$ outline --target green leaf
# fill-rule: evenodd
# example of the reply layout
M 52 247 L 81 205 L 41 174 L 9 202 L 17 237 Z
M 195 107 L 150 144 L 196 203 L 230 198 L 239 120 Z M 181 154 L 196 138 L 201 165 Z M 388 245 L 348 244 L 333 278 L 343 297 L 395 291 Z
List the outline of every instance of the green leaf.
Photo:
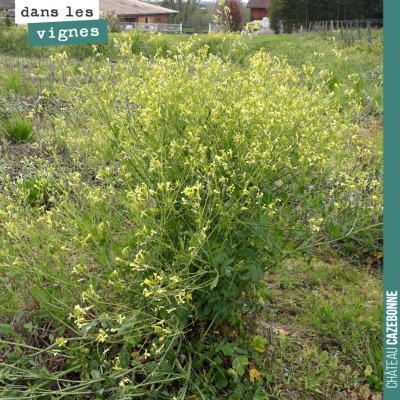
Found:
M 179 311 L 178 313 L 180 322 L 184 325 L 186 325 L 189 317 L 189 313 L 187 309 L 182 307 Z
M 333 228 L 331 232 L 334 237 L 338 237 L 339 236 L 339 232 L 338 228 Z
M 129 365 L 129 354 L 126 348 L 125 348 L 121 351 L 120 356 L 120 364 L 121 368 L 126 369 Z
M 222 346 L 221 350 L 224 354 L 226 356 L 233 355 L 233 353 L 234 353 L 232 348 L 228 345 L 223 345 L 225 346 Z
M 236 369 L 236 373 L 240 376 L 243 376 L 245 372 L 245 369 L 243 365 L 239 364 Z
M 262 198 L 263 203 L 267 205 L 272 201 L 272 194 L 270 190 L 268 189 L 264 191 L 264 194 Z
M 354 249 L 354 244 L 351 242 L 346 242 L 344 245 L 346 248 L 347 249 L 350 251 L 353 251 Z
M 145 368 L 147 371 L 152 372 L 157 369 L 158 366 L 157 362 L 152 362 L 148 364 L 145 367 Z
M 105 380 L 105 385 L 108 387 L 114 386 L 115 384 L 116 379 L 112 377 L 106 377 Z
M 112 152 L 109 150 L 108 149 L 105 153 L 106 158 L 110 161 L 113 161 L 114 159 Z
M 14 389 L 11 390 L 6 392 L 5 395 L 5 399 L 12 399 L 19 398 L 20 396 L 20 392 Z
M 36 287 L 32 287 L 30 290 L 33 296 L 37 300 L 40 302 L 40 300 L 44 300 L 45 297 L 43 292 L 38 289 L 40 288 Z
M 256 254 L 252 249 L 246 248 L 242 250 L 241 250 L 239 254 L 242 258 L 243 259 L 249 259 L 254 260 L 256 258 Z
M 224 268 L 225 267 L 226 267 L 233 263 L 234 261 L 234 259 L 232 258 L 227 260 L 223 263 Z
M 261 267 L 258 265 L 254 265 L 254 266 L 250 271 L 250 278 L 251 282 L 256 283 L 263 277 L 263 273 Z
M 237 372 L 233 369 L 231 368 L 227 370 L 228 374 L 232 376 L 235 382 L 238 382 L 239 381 L 239 377 Z
M 6 324 L 1 324 L 0 327 L 0 332 L 2 332 L 6 334 L 13 334 L 11 323 L 10 325 Z
M 169 350 L 166 354 L 166 357 L 167 359 L 172 361 L 176 359 L 177 357 L 178 356 L 174 353 L 170 351 Z
M 86 333 L 93 334 L 97 325 L 97 320 L 95 320 L 82 326 L 79 332 L 82 336 L 83 335 Z
M 248 365 L 249 363 L 248 358 L 245 356 L 238 356 L 237 358 L 238 362 L 242 365 Z
M 263 232 L 258 225 L 256 221 L 250 219 L 244 218 L 243 221 L 249 229 L 253 231 L 259 237 L 263 237 Z
M 19 360 L 19 356 L 18 355 L 14 353 L 6 352 L 5 354 L 8 359 L 9 362 L 13 363 L 18 361 Z
M 211 284 L 210 287 L 211 290 L 215 288 L 216 287 L 218 283 L 219 277 L 217 276 Z
M 170 365 L 169 364 L 169 363 L 164 360 L 164 361 L 161 362 L 160 367 L 161 371 L 162 371 L 166 373 L 171 374 L 174 372 Z
M 32 333 L 33 328 L 32 323 L 32 321 L 30 321 L 30 322 L 23 325 L 27 330 L 28 328 L 29 333 Z
M 123 324 L 120 329 L 119 332 L 119 334 L 121 334 L 131 330 L 133 327 L 133 325 L 134 317 L 130 316 L 124 320 Z
M 171 219 L 173 220 L 168 221 L 167 226 L 172 227 L 170 228 L 174 228 L 178 225 L 175 219 Z
M 325 350 L 320 356 L 320 362 L 323 363 L 327 361 L 329 357 L 329 355 Z
M 122 256 L 122 251 L 124 250 L 124 246 L 122 245 L 114 245 L 112 249 L 114 254 L 118 256 Z
M 258 335 L 253 338 L 252 345 L 253 349 L 261 353 L 265 352 L 265 347 L 268 342 L 268 340 L 263 338 L 262 337 Z
M 91 373 L 92 377 L 95 379 L 99 379 L 101 376 L 100 372 L 96 370 L 92 370 Z
M 218 390 L 219 390 L 227 386 L 228 385 L 228 381 L 223 372 L 221 370 L 217 372 L 214 377 L 215 377 L 215 383 Z
M 10 277 L 14 277 L 18 275 L 21 272 L 17 269 L 11 269 L 7 271 L 6 275 Z

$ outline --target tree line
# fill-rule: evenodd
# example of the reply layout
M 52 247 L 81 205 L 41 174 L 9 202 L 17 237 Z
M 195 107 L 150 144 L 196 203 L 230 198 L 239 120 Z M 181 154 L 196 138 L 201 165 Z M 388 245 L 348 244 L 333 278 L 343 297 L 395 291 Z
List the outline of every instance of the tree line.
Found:
M 310 22 L 319 21 L 331 21 L 329 20 L 339 21 L 344 20 L 379 19 L 383 18 L 383 0 L 269 0 L 268 8 L 271 27 L 278 30 L 278 21 L 282 21 L 285 31 L 289 33 L 294 25 L 299 24 L 306 24 L 307 27 Z

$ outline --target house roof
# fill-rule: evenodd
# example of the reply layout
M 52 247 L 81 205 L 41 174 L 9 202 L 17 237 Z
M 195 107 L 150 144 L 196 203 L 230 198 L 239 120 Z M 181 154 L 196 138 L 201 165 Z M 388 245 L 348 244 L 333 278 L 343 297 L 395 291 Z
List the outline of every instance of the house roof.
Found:
M 139 1 L 135 0 L 100 0 L 100 12 L 108 11 L 110 12 L 115 11 L 119 15 L 123 14 L 126 16 L 157 15 L 162 14 L 178 14 L 179 11 L 166 8 L 152 4 Z
M 268 0 L 248 0 L 248 2 L 246 8 L 259 8 L 266 9 L 268 6 Z
M 0 9 L 15 9 L 15 1 L 13 0 L 0 0 Z

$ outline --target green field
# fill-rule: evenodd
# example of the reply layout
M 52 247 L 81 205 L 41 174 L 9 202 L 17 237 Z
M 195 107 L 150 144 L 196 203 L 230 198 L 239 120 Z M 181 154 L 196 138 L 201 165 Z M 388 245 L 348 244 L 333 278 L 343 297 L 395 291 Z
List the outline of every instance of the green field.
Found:
M 109 45 L 28 49 L 24 30 L 14 30 L 0 45 L 0 397 L 40 399 L 298 399 L 382 398 L 382 177 L 383 53 L 382 32 L 374 31 L 371 50 L 366 40 L 350 45 L 315 34 L 247 37 L 232 33 L 185 35 L 114 34 Z

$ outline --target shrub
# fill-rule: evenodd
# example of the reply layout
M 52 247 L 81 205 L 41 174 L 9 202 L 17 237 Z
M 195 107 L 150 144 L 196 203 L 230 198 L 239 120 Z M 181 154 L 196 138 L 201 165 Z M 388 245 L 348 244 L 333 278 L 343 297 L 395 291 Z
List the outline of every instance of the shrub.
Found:
M 7 139 L 13 143 L 24 143 L 33 142 L 35 138 L 35 133 L 30 119 L 26 119 L 19 115 L 13 115 L 10 119 L 3 124 L 3 130 L 5 134 L 6 139 Z
M 123 28 L 122 22 L 123 23 L 125 18 L 124 15 L 119 15 L 114 11 L 110 11 L 112 12 L 106 12 L 101 15 L 101 19 L 107 19 L 108 30 L 111 32 L 120 32 L 124 29 Z
M 13 19 L 12 19 L 8 17 L 7 17 L 2 21 L 2 25 L 7 28 L 11 27 L 15 25 Z
M 4 52 L 16 52 L 24 54 L 29 51 L 29 41 L 28 32 L 27 28 L 18 26 L 14 26 L 10 28 L 5 30 L 0 30 L 0 50 Z

